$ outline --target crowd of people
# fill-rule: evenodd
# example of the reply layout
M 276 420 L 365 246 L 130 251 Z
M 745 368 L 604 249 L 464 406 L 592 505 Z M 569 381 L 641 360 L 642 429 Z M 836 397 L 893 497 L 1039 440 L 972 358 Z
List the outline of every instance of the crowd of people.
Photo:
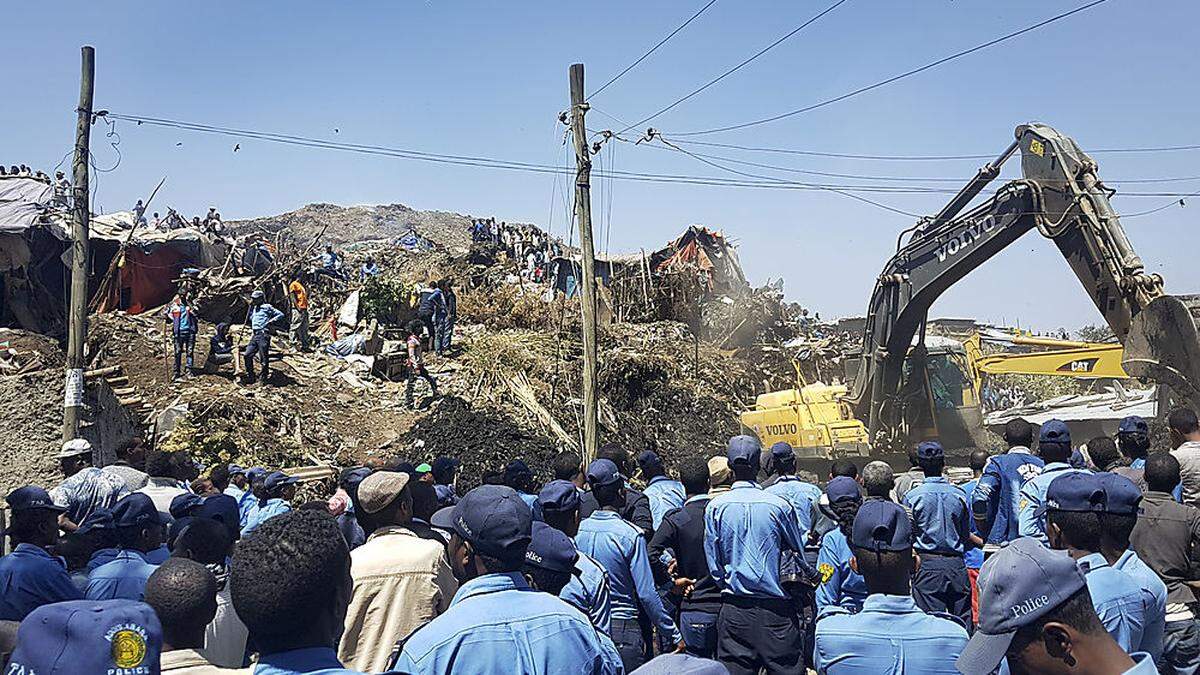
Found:
M 65 209 L 71 206 L 71 181 L 65 176 L 63 171 L 55 171 L 53 179 L 44 171 L 34 169 L 24 164 L 5 166 L 0 163 L 0 177 L 30 178 L 44 183 L 52 187 L 51 206 Z
M 520 458 L 483 474 L 482 485 L 459 495 L 459 459 L 444 456 L 416 464 L 398 459 L 342 470 L 331 496 L 297 503 L 297 480 L 282 471 L 232 465 L 199 467 L 181 452 L 149 451 L 139 440 L 121 447 L 115 464 L 95 468 L 91 446 L 82 438 L 63 444 L 61 485 L 21 487 L 8 495 L 12 552 L 0 559 L 0 648 L 10 673 L 219 673 L 241 668 L 259 674 L 324 673 L 826 673 L 1196 673 L 1200 667 L 1200 639 L 1194 591 L 1200 585 L 1200 422 L 1192 410 L 1177 409 L 1167 418 L 1172 446 L 1151 452 L 1149 424 L 1137 417 L 1123 419 L 1117 435 L 1075 444 L 1066 424 L 1051 419 L 1038 429 L 1018 418 L 1005 427 L 1006 452 L 970 454 L 971 480 L 957 485 L 947 477 L 945 451 L 936 441 L 922 442 L 910 452 L 911 470 L 898 474 L 884 462 L 833 461 L 823 487 L 800 476 L 794 449 L 782 442 L 764 450 L 753 436 L 734 436 L 720 456 L 686 459 L 671 471 L 658 453 L 605 445 L 590 463 L 569 450 L 554 456 L 549 475 L 539 477 Z
M 481 219 L 471 217 L 472 240 L 477 243 L 482 242 L 489 243 L 500 248 L 509 260 L 516 261 L 523 279 L 536 283 L 546 283 L 549 279 L 549 261 L 563 253 L 561 244 L 539 229 L 529 225 L 510 225 L 503 221 L 498 224 L 494 218 Z
M 195 216 L 189 221 L 172 207 L 168 207 L 166 215 L 162 216 L 157 212 L 152 212 L 151 216 L 147 217 L 146 212 L 147 208 L 143 200 L 138 199 L 130 211 L 133 213 L 135 226 L 140 227 L 151 227 L 156 230 L 167 231 L 189 228 L 201 232 L 205 232 L 217 236 L 223 235 L 225 231 L 221 216 L 214 207 L 210 207 L 205 217 Z

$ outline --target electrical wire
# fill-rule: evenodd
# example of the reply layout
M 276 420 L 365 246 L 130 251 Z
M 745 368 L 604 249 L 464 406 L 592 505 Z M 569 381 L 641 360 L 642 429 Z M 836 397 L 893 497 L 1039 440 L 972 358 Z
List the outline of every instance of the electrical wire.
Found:
M 709 0 L 709 2 L 702 7 L 683 23 L 672 31 L 649 50 L 643 54 L 636 60 L 609 80 L 598 89 L 585 97 L 586 100 L 597 96 L 627 73 L 638 65 L 691 23 L 718 1 L 716 0 Z
M 744 145 L 693 140 L 681 140 L 672 135 L 672 142 L 678 145 L 690 145 L 712 147 L 745 151 L 859 160 L 886 161 L 946 161 L 969 160 L 989 160 L 995 158 L 995 153 L 985 154 L 939 155 L 882 155 L 819 151 L 785 148 L 748 146 Z M 1133 153 L 1153 153 L 1200 150 L 1200 144 L 1185 145 L 1089 149 L 1086 154 Z M 597 111 L 609 117 L 608 113 Z
M 766 124 L 821 108 L 888 85 L 897 81 L 907 78 L 984 49 L 1020 36 L 1094 7 L 1109 0 L 1094 0 L 1089 3 L 1026 27 L 942 58 L 905 72 L 826 100 L 787 112 L 756 120 L 698 131 L 686 132 L 677 132 L 672 135 L 681 137 L 713 134 Z
M 838 0 L 831 5 L 755 54 L 693 91 L 647 117 L 622 129 L 621 133 L 642 125 L 656 118 L 695 96 L 752 62 L 783 42 L 795 35 L 807 27 L 846 2 L 848 0 Z

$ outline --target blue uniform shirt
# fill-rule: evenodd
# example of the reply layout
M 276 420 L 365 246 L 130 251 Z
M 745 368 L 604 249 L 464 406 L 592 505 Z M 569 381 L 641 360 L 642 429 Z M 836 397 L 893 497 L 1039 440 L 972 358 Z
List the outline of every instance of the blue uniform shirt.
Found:
M 868 593 L 864 578 L 850 567 L 850 560 L 853 556 L 846 538 L 840 528 L 836 528 L 823 535 L 819 549 L 817 570 L 820 574 L 820 582 L 815 593 L 816 605 L 819 613 L 837 606 L 855 613 L 861 608 Z
M 923 482 L 905 493 L 901 503 L 911 511 L 915 533 L 914 550 L 924 552 L 964 554 L 970 546 L 969 536 L 972 517 L 965 491 L 950 483 L 944 476 L 926 477 Z
M 1035 511 L 1042 505 L 1051 482 L 1060 476 L 1072 473 L 1087 472 L 1086 470 L 1076 469 L 1066 463 L 1054 462 L 1045 465 L 1041 473 L 1027 481 L 1020 491 L 1020 498 L 1018 520 L 1018 530 L 1020 537 L 1028 536 L 1038 538 L 1044 545 L 1048 545 L 1048 541 L 1045 531 L 1046 522 L 1044 513 L 1040 518 Z
M 1152 610 L 1153 596 L 1136 582 L 1129 574 L 1110 566 L 1101 553 L 1093 553 L 1077 560 L 1084 572 L 1088 590 L 1098 615 L 1105 628 L 1126 653 L 1141 651 Z
M 116 548 L 104 548 L 93 552 L 86 566 L 87 571 L 89 574 L 99 567 L 113 561 L 120 554 L 120 549 Z
M 445 612 L 418 630 L 405 641 L 393 672 L 486 675 L 574 673 L 588 675 L 611 675 L 622 672 L 621 662 L 611 642 L 597 631 L 582 614 L 554 596 L 532 590 L 520 573 L 483 575 L 462 584 Z
M 285 500 L 278 498 L 270 498 L 265 505 L 260 505 L 253 509 L 248 514 L 247 521 L 242 530 L 242 535 L 244 536 L 249 534 L 260 525 L 271 518 L 289 512 L 292 508 Z
M 236 485 L 231 484 L 222 492 L 226 495 L 231 497 L 240 504 L 242 498 L 246 492 L 238 488 Z
M 239 509 L 240 527 L 244 529 L 252 514 L 258 510 L 259 500 L 251 490 L 247 490 L 239 500 Z
M 886 675 L 958 673 L 955 662 L 968 642 L 968 632 L 959 624 L 949 619 L 927 614 L 917 606 L 911 596 L 874 594 L 867 597 L 860 612 L 854 615 L 839 607 L 826 614 L 816 625 L 814 656 L 817 672 L 821 674 L 852 675 Z
M 967 568 L 977 570 L 981 568 L 984 558 L 983 550 L 980 548 L 970 548 L 964 554 L 964 561 Z M 978 478 L 966 483 L 962 486 L 964 492 L 970 500 L 978 483 Z M 971 524 L 971 533 L 983 538 L 976 521 L 972 517 Z
M 144 556 L 145 560 L 151 564 L 156 565 L 160 565 L 166 561 L 172 554 L 165 544 L 158 548 L 145 553 Z
M 326 647 L 315 647 L 292 650 L 261 656 L 253 671 L 254 675 L 363 675 L 360 671 L 346 670 L 338 660 L 334 649 Z
M 85 594 L 87 600 L 104 600 L 123 599 L 137 601 L 142 601 L 147 580 L 158 567 L 147 562 L 142 552 L 123 548 L 112 561 L 98 567 L 91 572 Z
M 283 318 L 283 313 L 268 303 L 264 302 L 256 307 L 253 307 L 250 312 L 250 320 L 252 331 L 260 331 L 265 330 L 268 324 Z
M 9 555 L 0 558 L 0 620 L 11 621 L 21 621 L 31 612 L 41 606 L 58 602 L 82 599 L 82 594 L 68 574 L 63 560 L 52 556 L 40 547 L 21 542 Z
M 1131 549 L 1127 549 L 1112 567 L 1129 574 L 1137 583 L 1151 595 L 1153 599 L 1149 619 L 1144 632 L 1144 639 L 1140 651 L 1148 652 L 1155 660 L 1161 659 L 1163 646 L 1167 597 L 1167 589 L 1162 579 Z
M 813 517 L 815 506 L 819 501 L 822 495 L 821 489 L 815 485 L 804 481 L 797 476 L 785 475 L 780 477 L 764 490 L 781 497 L 791 504 L 795 512 L 797 523 L 802 539 L 806 539 L 813 526 Z
M 611 619 L 612 611 L 609 582 L 607 573 L 601 565 L 585 553 L 580 552 L 576 566 L 581 574 L 572 575 L 570 580 L 560 593 L 559 597 L 586 614 L 596 629 L 606 635 L 611 635 Z
M 660 475 L 651 479 L 646 487 L 642 492 L 649 499 L 653 528 L 657 529 L 665 515 L 672 510 L 682 507 L 685 500 L 685 492 L 683 484 L 664 475 Z
M 628 620 L 639 618 L 639 605 L 663 636 L 671 636 L 670 643 L 678 643 L 681 638 L 675 622 L 664 608 L 655 586 L 647 552 L 646 542 L 640 530 L 612 511 L 602 509 L 596 511 L 580 523 L 575 541 L 579 551 L 590 556 L 607 571 L 610 585 L 611 618 Z
M 984 522 L 985 544 L 998 545 L 1019 537 L 1018 515 L 1020 508 L 1020 492 L 1025 482 L 1038 475 L 1042 470 L 1044 462 L 1041 458 L 1035 456 L 1026 448 L 1018 446 L 1010 449 L 1006 454 L 990 457 L 981 476 L 970 494 L 974 517 Z
M 530 507 L 533 519 L 537 521 L 543 521 L 543 515 L 541 506 L 538 501 L 537 497 L 538 496 L 519 491 L 517 496 Z
M 780 584 L 780 566 L 783 549 L 803 553 L 803 541 L 792 506 L 783 498 L 763 490 L 756 483 L 737 480 L 729 490 L 713 498 L 705 509 L 705 552 L 711 576 L 723 593 L 741 596 L 784 598 L 789 597 Z

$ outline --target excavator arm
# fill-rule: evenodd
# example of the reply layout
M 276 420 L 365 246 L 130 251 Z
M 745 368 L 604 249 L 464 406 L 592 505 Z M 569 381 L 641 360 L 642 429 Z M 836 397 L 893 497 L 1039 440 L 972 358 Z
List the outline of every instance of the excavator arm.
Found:
M 1200 343 L 1189 310 L 1179 299 L 1164 294 L 1161 277 L 1146 274 L 1108 200 L 1111 194 L 1096 175 L 1097 164 L 1071 140 L 1046 125 L 1032 124 L 1017 127 L 1014 141 L 998 158 L 984 167 L 937 215 L 917 223 L 910 238 L 889 261 L 877 281 L 870 303 L 853 388 L 848 398 L 860 419 L 867 420 L 871 440 L 876 446 L 901 447 L 909 442 L 903 429 L 906 384 L 904 362 L 919 333 L 921 337 L 929 308 L 944 291 L 1033 228 L 1054 242 L 1113 331 L 1125 345 L 1125 368 L 1131 375 L 1165 382 L 1187 401 L 1200 401 Z M 961 215 L 963 211 L 999 173 L 1002 164 L 1020 150 L 1024 178 L 1007 183 L 985 202 Z

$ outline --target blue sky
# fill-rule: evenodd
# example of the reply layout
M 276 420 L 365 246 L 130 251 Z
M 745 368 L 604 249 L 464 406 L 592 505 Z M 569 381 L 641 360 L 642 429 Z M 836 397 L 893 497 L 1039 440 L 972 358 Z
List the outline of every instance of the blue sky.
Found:
M 555 117 L 567 104 L 567 66 L 584 61 L 592 91 L 701 6 L 703 2 L 396 2 L 125 2 L 72 4 L 9 3 L 0 32 L 9 55 L 0 74 L 0 162 L 51 168 L 71 149 L 81 44 L 97 46 L 97 109 L 441 153 L 479 155 L 542 164 L 567 161 Z M 1200 97 L 1200 64 L 1195 55 L 1200 2 L 1112 0 L 1044 29 L 853 99 L 773 124 L 703 137 L 716 142 L 854 153 L 899 154 L 999 153 L 1019 123 L 1040 119 L 1071 135 L 1085 148 L 1200 144 L 1194 120 Z M 544 175 L 452 166 L 285 146 L 120 123 L 120 166 L 99 176 L 98 203 L 105 210 L 124 209 L 168 176 L 156 204 L 196 214 L 215 204 L 226 218 L 274 215 L 311 202 L 392 203 L 535 222 L 564 233 L 563 181 Z M 740 256 L 752 282 L 785 277 L 789 296 L 828 317 L 860 314 L 898 233 L 913 221 L 833 193 L 601 181 L 594 204 L 599 229 L 613 252 L 657 247 L 692 222 L 720 228 L 740 244 Z M 873 82 L 1082 4 L 1082 0 L 852 0 L 737 73 L 651 123 L 665 132 L 705 129 L 787 111 Z M 648 115 L 761 48 L 825 7 L 829 2 L 720 1 L 658 52 L 592 101 L 596 109 L 631 122 Z M 1033 232 L 943 296 L 932 312 L 1053 329 L 1101 321 L 1054 247 Z M 1200 292 L 1200 267 L 1195 264 L 1199 196 L 1194 203 L 1124 223 L 1139 253 L 1175 292 Z M 710 154 L 810 170 L 907 177 L 971 178 L 979 162 L 866 162 L 707 149 Z M 1096 155 L 1107 180 L 1200 175 L 1199 152 Z M 620 171 L 728 176 L 677 153 L 619 143 L 607 161 Z M 875 195 L 906 212 L 935 213 L 947 195 Z M 92 136 L 96 162 L 105 169 L 117 160 L 100 126 Z M 1165 204 L 1168 198 L 1116 197 L 1118 211 L 1135 212 Z M 1195 192 L 1200 181 L 1128 186 L 1129 191 Z M 588 125 L 599 129 L 616 123 L 593 111 Z

